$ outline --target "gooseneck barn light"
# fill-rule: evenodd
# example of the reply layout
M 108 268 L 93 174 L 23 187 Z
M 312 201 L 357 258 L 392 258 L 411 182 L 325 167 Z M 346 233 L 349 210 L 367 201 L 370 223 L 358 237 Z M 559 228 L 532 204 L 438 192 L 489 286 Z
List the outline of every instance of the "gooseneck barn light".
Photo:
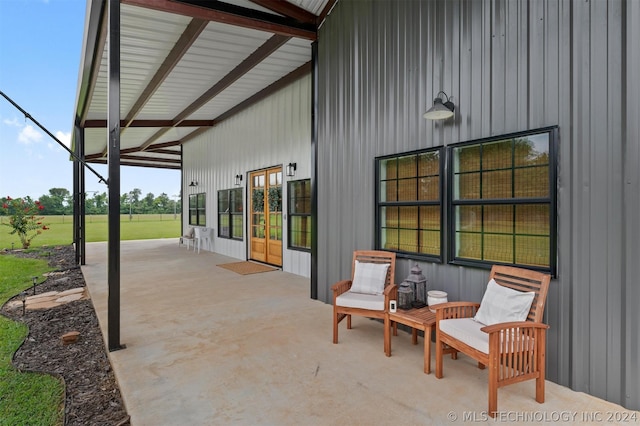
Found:
M 437 95 L 433 102 L 433 105 L 428 111 L 424 113 L 423 118 L 433 120 L 438 120 L 447 119 L 454 116 L 455 104 L 451 101 L 446 93 L 441 90 Z M 440 95 L 440 94 L 445 95 L 446 103 Z

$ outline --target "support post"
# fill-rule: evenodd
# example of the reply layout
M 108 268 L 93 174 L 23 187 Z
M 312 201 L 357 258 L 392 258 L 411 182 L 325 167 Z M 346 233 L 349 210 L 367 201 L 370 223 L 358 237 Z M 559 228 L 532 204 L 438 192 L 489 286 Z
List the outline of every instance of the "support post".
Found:
M 318 44 L 316 40 L 311 44 L 312 54 L 312 69 L 311 76 L 312 80 L 311 89 L 311 157 L 311 257 L 311 282 L 310 295 L 311 299 L 317 300 L 318 298 L 318 211 L 317 167 L 318 155 L 318 103 Z
M 85 150 L 84 129 L 80 129 L 80 136 L 78 140 L 78 155 L 82 161 L 78 161 L 79 167 L 79 191 L 81 195 L 80 199 L 79 218 L 80 227 L 79 225 L 80 255 L 80 265 L 86 265 L 86 187 L 86 177 L 85 168 L 83 163 L 85 158 Z
M 108 351 L 115 351 L 124 348 L 120 343 L 120 220 L 119 215 L 120 193 L 120 0 L 108 0 L 108 29 L 109 33 L 108 56 L 108 136 L 108 173 L 109 177 L 108 198 L 108 322 Z
M 80 209 L 79 207 L 81 198 L 79 181 L 80 177 L 80 171 L 81 165 L 79 160 L 74 159 L 73 164 L 73 188 L 72 192 L 73 196 L 73 239 L 75 254 L 75 263 L 76 265 L 80 264 L 81 255 L 80 232 L 79 230 L 80 226 Z M 76 124 L 74 131 L 76 132 L 76 144 L 74 147 L 74 152 L 77 157 L 79 150 L 79 146 L 81 142 L 78 137 L 79 132 L 79 128 Z

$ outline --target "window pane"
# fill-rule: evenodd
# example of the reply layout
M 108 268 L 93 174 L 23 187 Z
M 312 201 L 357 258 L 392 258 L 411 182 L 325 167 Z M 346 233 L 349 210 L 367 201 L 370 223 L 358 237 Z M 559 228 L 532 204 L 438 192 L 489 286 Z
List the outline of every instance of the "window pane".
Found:
M 402 229 L 398 231 L 399 237 L 399 244 L 398 249 L 402 251 L 413 252 L 418 252 L 418 230 L 412 230 Z
M 418 176 L 433 176 L 438 177 L 440 172 L 440 163 L 439 152 L 431 152 L 420 154 L 418 156 Z
M 516 206 L 516 234 L 539 235 L 550 236 L 550 225 L 549 221 L 550 217 L 549 210 L 549 205 L 520 205 Z
M 478 233 L 465 232 L 461 231 L 456 231 L 456 257 L 468 259 L 482 260 L 482 251 L 482 235 Z
M 220 213 L 219 216 L 219 221 L 218 228 L 219 226 L 218 235 L 221 237 L 230 237 L 230 232 L 229 215 L 224 213 Z
M 399 216 L 399 212 L 398 207 L 381 207 L 381 221 L 382 227 L 387 228 L 396 228 L 400 225 L 398 224 Z
M 398 200 L 398 196 L 397 181 L 393 180 L 394 181 L 382 181 L 380 184 L 380 192 L 381 202 L 392 202 Z
M 519 264 L 543 267 L 549 267 L 550 253 L 550 237 L 518 236 L 517 234 L 515 238 L 516 250 L 516 257 L 515 262 Z
M 439 204 L 434 206 L 420 206 L 420 219 L 419 228 L 422 229 L 435 230 L 439 231 L 441 229 L 440 222 L 440 208 Z
M 398 201 L 413 201 L 417 199 L 417 180 L 414 178 L 410 179 L 403 179 L 398 181 Z
M 296 247 L 301 248 L 305 248 L 309 249 L 311 246 L 311 218 L 307 216 L 293 216 L 291 219 L 290 226 L 294 229 L 291 233 L 291 238 L 290 245 Z
M 480 170 L 480 145 L 475 145 L 471 146 L 454 148 L 453 152 L 454 156 L 454 173 L 460 173 Z
M 515 184 L 515 197 L 520 198 L 544 198 L 549 196 L 549 169 L 547 165 L 543 166 L 515 169 L 514 186 Z
M 515 139 L 514 144 L 514 150 L 515 166 L 548 165 L 549 163 L 549 133 L 542 133 L 544 134 L 530 135 L 523 138 Z
M 192 194 L 190 195 L 189 196 L 189 208 L 197 208 L 197 194 Z
M 397 165 L 397 159 L 395 158 L 393 159 L 384 160 L 380 161 L 380 180 L 386 180 L 397 179 L 398 174 Z
M 510 169 L 512 168 L 512 139 L 508 140 L 482 144 L 482 170 Z
M 491 233 L 503 233 L 512 234 L 514 230 L 513 223 L 513 205 L 488 205 L 484 207 L 484 215 L 483 219 L 484 225 L 484 232 Z
M 229 200 L 228 191 L 226 190 L 221 190 L 219 191 L 218 192 L 218 214 L 226 212 L 230 211 L 229 210 Z
M 482 199 L 497 199 L 512 198 L 512 178 L 511 169 L 506 170 L 483 172 L 482 177 Z
M 381 237 L 381 248 L 388 250 L 398 250 L 399 248 L 398 233 L 397 229 L 382 228 Z
M 454 176 L 454 200 L 476 199 L 480 199 L 480 173 L 467 173 L 463 174 L 458 174 Z
M 418 198 L 419 200 L 430 201 L 438 201 L 440 197 L 440 190 L 439 186 L 440 182 L 438 175 L 434 177 L 423 177 L 419 179 Z
M 408 206 L 406 207 L 399 207 L 399 227 L 406 229 L 418 229 L 418 206 Z
M 419 252 L 422 253 L 436 256 L 440 254 L 441 246 L 440 242 L 441 240 L 440 231 L 420 231 L 420 243 Z
M 414 154 L 410 156 L 402 157 L 398 158 L 398 177 L 399 179 L 403 178 L 414 177 L 417 175 L 417 158 Z
M 508 235 L 484 234 L 483 255 L 483 260 L 505 263 L 513 263 L 514 259 L 513 254 L 513 235 Z
M 240 214 L 233 214 L 235 215 L 231 215 L 232 227 L 232 232 L 231 237 L 233 238 L 242 239 L 243 237 L 243 216 Z
M 480 232 L 482 229 L 482 206 L 474 205 L 472 206 L 457 206 L 455 214 L 456 218 L 456 231 L 475 232 Z

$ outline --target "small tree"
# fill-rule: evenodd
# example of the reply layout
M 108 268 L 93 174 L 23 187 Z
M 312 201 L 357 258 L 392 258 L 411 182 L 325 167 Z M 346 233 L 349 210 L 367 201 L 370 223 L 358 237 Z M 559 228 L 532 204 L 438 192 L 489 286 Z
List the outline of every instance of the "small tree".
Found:
M 32 240 L 44 231 L 49 229 L 47 225 L 42 222 L 44 216 L 39 216 L 40 212 L 45 209 L 39 200 L 33 202 L 29 199 L 13 199 L 8 196 L 2 206 L 5 214 L 9 216 L 9 223 L 2 224 L 12 228 L 10 235 L 17 234 L 20 239 L 23 249 L 29 248 Z

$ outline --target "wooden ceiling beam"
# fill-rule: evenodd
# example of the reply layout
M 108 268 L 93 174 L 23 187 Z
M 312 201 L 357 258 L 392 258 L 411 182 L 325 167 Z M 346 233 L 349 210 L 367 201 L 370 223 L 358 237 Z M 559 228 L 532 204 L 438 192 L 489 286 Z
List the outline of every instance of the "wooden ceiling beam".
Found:
M 253 3 L 303 23 L 311 24 L 315 26 L 317 23 L 317 16 L 306 10 L 287 1 L 277 0 L 249 0 Z
M 289 40 L 291 38 L 279 35 L 274 35 L 214 85 L 188 106 L 173 119 L 174 125 L 178 125 L 188 117 L 228 87 L 247 73 Z M 164 134 L 169 131 L 169 128 L 165 128 L 158 131 L 139 147 L 144 150 Z
M 206 20 L 263 31 L 290 37 L 297 37 L 315 41 L 317 37 L 316 27 L 299 21 L 235 5 L 222 2 L 205 0 L 122 0 L 123 4 L 152 9 Z

